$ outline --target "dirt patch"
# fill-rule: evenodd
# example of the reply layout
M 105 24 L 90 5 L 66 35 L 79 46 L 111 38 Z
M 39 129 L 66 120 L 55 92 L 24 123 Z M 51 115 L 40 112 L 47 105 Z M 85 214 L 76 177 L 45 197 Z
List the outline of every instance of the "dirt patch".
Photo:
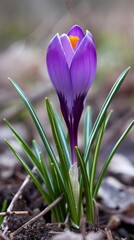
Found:
M 36 239 L 43 240 L 49 240 L 58 234 L 65 231 L 65 227 L 64 225 L 52 223 L 50 211 L 33 224 L 32 224 L 20 229 L 22 230 L 18 233 L 15 233 L 23 224 L 27 222 L 43 210 L 46 206 L 43 199 L 38 191 L 32 182 L 29 182 L 23 192 L 20 196 L 15 203 L 12 215 L 7 213 L 7 220 L 4 224 L 3 229 L 8 225 L 8 232 L 5 234 L 8 235 L 9 239 L 20 240 L 26 240 L 24 239 L 32 240 Z M 8 205 L 12 199 L 19 188 L 23 181 L 18 177 L 14 174 L 13 178 L 7 181 L 1 181 L 0 190 L 0 207 L 4 199 L 7 199 Z M 112 231 L 113 239 L 118 240 L 122 238 L 129 239 L 134 239 L 131 237 L 134 233 L 133 226 L 124 224 L 121 220 L 118 227 L 117 225 Z M 100 213 L 100 228 L 95 227 L 89 223 L 86 224 L 86 233 L 93 232 L 103 232 L 105 236 L 104 230 L 106 227 L 112 216 L 101 210 Z M 27 211 L 29 214 L 18 215 L 14 213 L 16 211 Z M 81 233 L 83 229 L 77 229 L 73 228 L 72 231 L 76 233 Z M 101 240 L 106 239 L 110 240 L 106 237 L 101 237 Z

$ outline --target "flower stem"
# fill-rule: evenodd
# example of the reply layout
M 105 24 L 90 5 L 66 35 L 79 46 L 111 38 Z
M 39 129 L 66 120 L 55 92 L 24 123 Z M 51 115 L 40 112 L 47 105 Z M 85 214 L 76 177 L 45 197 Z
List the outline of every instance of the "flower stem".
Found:
M 75 148 L 77 145 L 77 139 L 78 125 L 74 124 L 74 123 L 71 118 L 70 125 L 68 131 L 69 131 L 70 145 L 71 151 L 72 163 L 73 165 L 76 161 L 77 163 L 77 156 L 76 158 Z

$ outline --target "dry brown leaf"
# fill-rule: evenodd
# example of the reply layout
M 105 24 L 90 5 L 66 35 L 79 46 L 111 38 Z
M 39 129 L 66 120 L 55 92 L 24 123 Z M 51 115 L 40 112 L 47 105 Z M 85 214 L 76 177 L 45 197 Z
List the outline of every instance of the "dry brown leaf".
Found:
M 131 185 L 132 184 L 133 186 L 134 180 L 134 166 L 130 160 L 125 156 L 121 154 L 115 154 L 109 166 L 108 171 L 113 174 L 117 176 L 117 178 L 123 181 L 123 182 Z
M 71 232 L 67 231 L 67 232 L 60 234 L 53 238 L 55 240 L 84 240 L 82 239 L 88 240 L 92 240 L 90 239 L 95 240 L 102 240 L 104 237 L 104 233 L 100 231 L 98 232 L 93 232 L 89 233 L 86 237 L 83 238 L 82 234 L 78 234 Z
M 112 208 L 113 210 L 117 210 L 117 214 L 119 214 L 120 218 L 124 221 L 128 223 L 134 224 L 134 188 L 126 186 L 114 178 L 112 177 L 108 177 L 106 178 L 105 178 L 101 186 L 99 193 L 102 203 L 103 205 L 104 203 L 105 207 Z

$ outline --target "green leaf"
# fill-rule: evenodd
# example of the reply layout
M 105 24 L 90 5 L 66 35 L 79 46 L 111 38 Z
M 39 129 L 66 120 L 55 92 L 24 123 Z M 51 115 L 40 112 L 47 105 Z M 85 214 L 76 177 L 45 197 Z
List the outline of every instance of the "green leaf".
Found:
M 90 180 L 90 184 L 91 194 L 93 195 L 95 181 L 96 173 L 98 158 L 100 149 L 103 136 L 105 131 L 105 128 L 106 124 L 105 126 L 106 120 L 106 115 L 105 113 L 101 128 L 96 141 L 97 142 L 95 147 L 92 161 L 91 169 Z
M 6 198 L 3 202 L 1 212 L 5 212 L 7 208 L 7 202 Z M 0 216 L 0 227 L 2 223 L 4 218 L 3 216 Z
M 45 191 L 40 183 L 33 173 L 31 169 L 29 167 L 25 162 L 19 155 L 16 151 L 6 139 L 5 141 L 14 154 L 20 162 L 30 176 L 32 180 L 37 187 L 41 194 L 43 196 L 47 203 L 50 203 L 50 197 L 46 191 Z
M 17 132 L 12 126 L 5 118 L 4 120 L 5 122 L 11 130 L 15 136 L 16 139 L 19 143 L 21 147 L 24 151 L 26 155 L 27 155 L 29 160 L 30 160 L 34 167 L 35 165 L 36 167 L 38 172 L 43 181 L 48 184 L 48 187 L 51 183 L 50 182 L 49 171 L 44 159 L 41 162 L 40 160 L 40 156 L 41 152 L 38 152 L 37 157 L 34 155 L 32 151 L 27 144 Z M 36 153 L 37 153 L 37 145 L 34 140 L 33 142 L 34 144 L 33 145 L 35 149 L 35 146 L 36 145 Z M 52 192 L 52 185 L 51 188 L 50 192 Z M 44 168 L 43 169 L 43 164 L 44 164 Z M 48 181 L 49 178 L 49 183 Z M 44 163 L 42 163 L 43 161 Z M 46 171 L 46 175 L 45 173 Z M 54 200 L 53 198 L 52 200 Z
M 49 167 L 46 162 L 42 155 L 41 151 L 36 141 L 34 139 L 33 142 L 33 147 L 38 161 L 40 166 L 40 170 L 43 176 L 44 183 L 45 183 L 47 187 L 50 194 L 51 196 L 53 193 L 53 185 L 51 177 L 51 173 Z M 52 200 L 54 200 L 53 197 Z
M 52 163 L 50 167 L 51 167 L 51 172 L 53 185 L 54 191 L 53 195 L 55 198 L 55 199 L 63 193 L 63 188 L 62 190 L 61 185 L 59 181 L 59 180 L 54 164 Z M 53 209 L 56 211 L 56 218 L 58 222 L 62 221 L 63 223 L 65 220 L 66 215 L 65 210 L 65 198 L 60 202 L 61 203 L 55 206 L 57 207 Z M 64 207 L 63 205 L 64 203 Z
M 51 174 L 50 170 L 45 162 L 41 152 L 40 153 L 39 160 L 40 166 L 42 173 L 42 174 L 44 177 L 44 182 L 47 188 L 48 192 L 51 197 L 52 201 L 56 200 L 55 199 L 54 197 L 53 199 L 54 190 L 55 192 L 53 185 L 52 179 L 51 178 Z
M 107 117 L 106 119 L 105 126 L 105 130 L 107 126 L 113 112 L 113 110 L 109 110 L 111 111 L 109 112 Z
M 92 128 L 92 109 L 88 106 L 86 110 L 86 112 L 84 122 L 84 158 L 86 154 L 86 150 L 88 145 L 89 138 Z M 89 158 L 86 166 L 87 170 L 88 178 L 90 175 L 90 169 L 91 159 Z
M 90 106 L 87 106 L 84 120 L 84 154 L 86 153 L 86 149 L 88 144 L 89 138 L 92 128 L 92 110 Z
M 81 155 L 80 151 L 78 147 L 75 147 L 76 152 L 78 161 L 79 163 L 80 169 L 82 176 L 82 181 L 84 188 L 84 192 L 86 200 L 86 210 L 87 220 L 91 221 L 92 223 L 93 221 L 93 202 L 90 190 L 90 184 L 87 173 L 86 168 L 86 164 L 85 166 L 84 160 Z
M 68 170 L 71 164 L 71 160 L 67 142 L 63 130 L 60 119 L 57 112 L 56 111 L 53 107 L 51 103 L 49 101 L 47 97 L 46 99 L 46 103 L 47 111 L 49 119 L 51 126 L 52 131 L 55 142 L 56 147 L 58 152 L 59 158 L 60 156 L 61 166 L 62 164 L 65 168 L 65 164 L 67 167 Z M 64 160 L 64 164 L 63 162 Z
M 50 197 L 51 201 L 50 203 L 54 201 L 63 191 L 60 188 L 60 191 L 57 190 L 59 185 L 57 184 L 59 184 L 56 178 L 55 177 L 55 173 L 54 173 L 50 170 L 51 166 L 47 166 L 46 162 L 43 157 L 40 149 L 36 141 L 34 140 L 33 139 L 33 144 L 34 150 L 36 154 L 38 160 L 40 164 L 40 169 L 41 167 L 42 174 L 44 178 L 44 182 L 47 189 L 47 191 Z M 61 214 L 61 212 L 60 205 L 62 205 L 60 201 L 60 204 L 56 205 L 51 211 L 52 211 L 53 216 L 56 222 L 57 221 L 64 221 L 63 218 L 63 214 Z M 61 209 L 64 211 L 64 208 Z M 50 164 L 53 165 L 55 164 Z
M 27 144 L 17 132 L 12 126 L 6 119 L 4 119 L 5 123 L 6 123 L 13 133 L 16 139 L 19 143 L 21 147 L 27 155 L 33 164 L 33 165 L 37 167 L 38 170 L 40 167 L 39 161 L 37 159 Z
M 35 139 L 32 141 L 33 150 L 35 154 L 35 155 L 39 162 L 41 150 Z
M 119 89 L 125 78 L 127 74 L 130 69 L 130 67 L 127 68 L 127 69 L 123 71 L 123 72 L 119 77 L 113 86 L 106 99 L 101 109 L 95 122 L 91 132 L 90 135 L 87 148 L 86 151 L 86 153 L 84 159 L 87 164 L 89 157 L 92 145 L 93 142 L 99 130 L 100 126 L 102 123 L 104 115 L 106 112 L 112 100 L 116 93 Z
M 55 156 L 48 141 L 44 131 L 40 122 L 35 112 L 31 103 L 28 98 L 27 98 L 25 94 L 15 81 L 9 78 L 10 81 L 23 101 L 25 104 L 30 113 L 31 116 L 35 124 L 37 129 L 44 144 L 46 148 L 48 154 L 51 159 L 55 159 L 53 160 L 56 161 L 55 158 Z
M 80 177 L 79 186 L 80 186 L 79 189 L 79 196 L 78 209 L 78 219 L 81 219 L 81 215 L 82 216 L 84 211 L 83 208 L 83 187 L 82 176 Z
M 57 171 L 60 177 L 63 184 L 64 184 L 64 180 L 60 170 L 59 167 L 59 165 L 52 149 L 51 146 L 48 141 L 46 135 L 40 122 L 37 116 L 31 103 L 23 91 L 18 85 L 15 81 L 9 78 L 10 81 L 14 87 L 21 98 L 25 104 L 34 122 L 40 136 L 45 147 L 49 157 L 54 164 L 57 169 Z
M 113 148 L 106 161 L 105 164 L 104 164 L 99 176 L 97 180 L 93 196 L 94 196 L 95 200 L 96 199 L 98 192 L 99 188 L 101 184 L 107 169 L 114 155 L 121 143 L 129 132 L 133 126 L 134 125 L 134 121 L 132 121 L 125 131 L 121 136 Z

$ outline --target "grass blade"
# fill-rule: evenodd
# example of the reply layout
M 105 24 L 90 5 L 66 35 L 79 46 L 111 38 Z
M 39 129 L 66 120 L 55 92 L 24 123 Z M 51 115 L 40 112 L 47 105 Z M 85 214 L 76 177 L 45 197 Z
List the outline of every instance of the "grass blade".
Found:
M 1 212 L 5 212 L 7 208 L 7 202 L 6 198 L 3 202 Z M 1 227 L 4 217 L 4 216 L 0 216 L 0 225 Z
M 90 190 L 90 184 L 86 170 L 86 166 L 85 165 L 84 160 L 81 155 L 80 151 L 78 147 L 75 148 L 79 164 L 82 176 L 82 182 L 85 190 L 84 191 L 85 196 L 86 200 L 86 210 L 87 220 L 91 221 L 92 223 L 93 221 L 93 202 Z
M 48 141 L 44 131 L 41 124 L 39 120 L 31 103 L 23 91 L 15 81 L 9 78 L 10 81 L 21 98 L 26 106 L 34 122 L 40 136 L 45 147 L 49 157 L 54 164 L 57 169 L 59 175 L 61 179 L 63 184 L 64 184 L 64 180 L 60 171 L 58 163 L 54 153 Z
M 62 190 L 61 186 L 59 182 L 59 180 L 54 164 L 52 163 L 50 167 L 51 167 L 52 182 L 53 182 L 54 191 L 53 195 L 55 199 L 60 195 L 63 193 L 63 188 Z M 65 220 L 66 213 L 65 212 L 65 198 L 63 198 L 61 202 L 59 202 L 61 203 L 57 205 L 55 210 L 56 212 L 57 221 L 60 222 L 60 221 L 64 222 Z M 64 205 L 62 204 L 63 202 L 64 204 Z
M 31 116 L 34 122 L 37 129 L 44 144 L 48 154 L 52 160 L 53 159 L 55 162 L 55 156 L 48 141 L 44 131 L 40 122 L 35 112 L 31 103 L 23 91 L 15 81 L 9 78 L 10 81 L 23 101 L 25 104 L 30 113 Z
M 94 151 L 92 162 L 91 167 L 90 180 L 90 184 L 91 194 L 93 195 L 95 181 L 96 173 L 98 158 L 100 149 L 103 136 L 105 131 L 106 115 L 105 113 L 104 119 L 101 126 L 100 131 L 98 135 L 97 141 Z
M 39 161 L 37 159 L 27 144 L 17 132 L 12 126 L 6 119 L 4 119 L 5 123 L 6 123 L 13 133 L 16 139 L 19 143 L 21 147 L 27 155 L 33 164 L 34 165 L 37 167 L 38 170 L 40 167 Z
M 96 199 L 98 192 L 100 186 L 104 177 L 106 171 L 109 165 L 111 160 L 121 143 L 129 132 L 134 125 L 134 121 L 132 121 L 125 131 L 121 136 L 115 145 L 108 157 L 104 165 L 98 178 L 96 184 L 94 192 L 93 197 Z
M 45 184 L 47 188 L 48 193 L 50 197 L 52 203 L 63 191 L 62 190 L 58 191 L 57 192 L 58 181 L 56 181 L 55 176 L 51 170 L 50 171 L 51 166 L 47 166 L 47 165 L 43 157 L 40 149 L 38 145 L 35 140 L 33 140 L 33 144 L 34 150 L 36 154 L 38 161 L 39 161 L 42 172 L 44 179 Z M 63 217 L 61 218 L 62 214 L 61 216 L 59 209 L 60 210 L 58 205 L 52 209 L 52 214 L 53 214 L 55 221 L 59 221 L 64 218 Z M 50 164 L 53 165 L 55 164 Z M 61 201 L 60 204 L 61 206 Z
M 44 198 L 47 203 L 50 203 L 50 198 L 48 194 L 43 188 L 39 181 L 38 180 L 32 172 L 30 168 L 29 167 L 25 162 L 19 155 L 16 151 L 6 139 L 5 141 L 14 154 L 25 169 L 26 171 L 30 176 L 34 183 L 37 187 L 41 194 Z
M 46 99 L 46 103 L 47 111 L 48 115 L 52 130 L 53 135 L 57 149 L 60 158 L 61 164 L 61 166 L 64 160 L 64 167 L 66 164 L 68 170 L 71 164 L 70 154 L 69 151 L 65 137 L 65 133 L 64 135 L 63 131 L 59 117 L 57 113 L 50 102 L 49 101 L 47 97 Z
M 11 130 L 15 136 L 16 139 L 19 143 L 22 149 L 28 157 L 28 158 L 31 162 L 33 165 L 34 167 L 35 165 L 40 176 L 45 183 L 48 183 L 48 177 L 50 181 L 50 178 L 47 176 L 49 175 L 49 171 L 47 165 L 45 164 L 45 160 L 43 159 L 45 167 L 45 170 L 42 165 L 43 164 L 41 160 L 40 162 L 40 156 L 41 152 L 38 152 L 37 154 L 37 143 L 36 146 L 36 150 L 37 156 L 34 155 L 34 154 L 27 144 L 17 132 L 12 126 L 5 118 L 4 120 L 5 122 Z M 35 149 L 35 141 L 33 141 L 33 145 Z M 50 193 L 52 191 L 52 187 L 51 189 Z M 43 173 L 46 172 L 46 175 Z M 48 185 L 49 187 L 49 184 Z
M 34 139 L 33 142 L 33 147 L 37 158 L 40 165 L 41 171 L 44 178 L 44 182 L 46 183 L 46 186 L 48 186 L 49 192 L 53 194 L 53 184 L 52 182 L 50 170 L 48 165 L 44 159 L 42 155 L 41 151 L 36 141 Z
M 86 110 L 85 118 L 84 123 L 84 158 L 86 154 L 86 149 L 88 145 L 89 138 L 92 128 L 92 109 L 88 106 Z M 91 159 L 89 158 L 86 166 L 87 170 L 88 178 L 90 175 L 90 169 Z
M 86 110 L 86 112 L 84 122 L 84 155 L 86 152 L 86 148 L 88 144 L 89 138 L 91 132 L 92 126 L 92 110 L 90 106 L 88 106 Z
M 90 135 L 87 148 L 86 151 L 85 157 L 84 159 L 86 163 L 87 163 L 87 162 L 89 158 L 90 152 L 92 145 L 93 142 L 99 130 L 99 128 L 102 123 L 104 115 L 106 112 L 112 100 L 116 93 L 119 89 L 125 78 L 127 74 L 130 69 L 130 67 L 127 68 L 127 69 L 123 71 L 123 72 L 116 81 L 108 95 L 101 109 L 95 122 Z

